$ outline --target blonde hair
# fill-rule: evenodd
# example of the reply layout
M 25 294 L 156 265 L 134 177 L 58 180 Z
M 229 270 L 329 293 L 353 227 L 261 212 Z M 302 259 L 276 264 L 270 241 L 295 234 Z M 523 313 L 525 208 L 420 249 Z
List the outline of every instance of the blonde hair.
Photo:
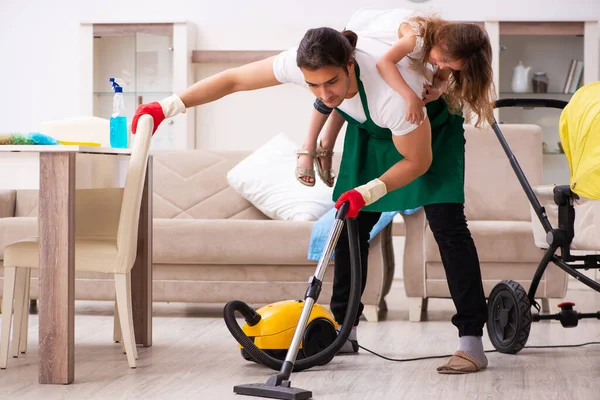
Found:
M 417 16 L 410 19 L 422 29 L 418 34 L 423 38 L 423 59 L 418 62 L 423 69 L 428 62 L 430 53 L 433 46 L 439 48 L 443 55 L 450 60 L 460 60 L 463 64 L 461 70 L 451 72 L 448 81 L 447 88 L 443 96 L 446 101 L 451 112 L 456 113 L 463 111 L 477 116 L 476 127 L 480 127 L 483 122 L 487 122 L 491 125 L 493 121 L 493 106 L 495 99 L 495 92 L 493 82 L 492 57 L 491 44 L 485 30 L 477 24 L 471 23 L 450 22 L 434 16 L 425 17 Z M 469 109 L 464 110 L 465 106 Z

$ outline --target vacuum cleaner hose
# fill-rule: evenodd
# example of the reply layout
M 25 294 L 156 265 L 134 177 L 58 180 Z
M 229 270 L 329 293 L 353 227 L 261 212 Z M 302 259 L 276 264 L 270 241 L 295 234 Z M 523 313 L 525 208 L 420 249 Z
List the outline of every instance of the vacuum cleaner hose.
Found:
M 346 226 L 348 231 L 351 265 L 351 287 L 348 308 L 341 330 L 331 345 L 322 351 L 309 357 L 296 361 L 293 368 L 295 372 L 304 370 L 327 363 L 333 358 L 346 342 L 353 327 L 360 301 L 361 293 L 361 272 L 357 222 L 355 219 L 346 219 Z M 235 316 L 235 311 L 241 312 L 249 325 L 254 325 L 260 321 L 260 315 L 243 301 L 235 300 L 227 303 L 224 309 L 224 319 L 227 327 L 237 341 L 256 362 L 274 370 L 280 370 L 284 362 L 267 354 L 258 348 L 243 331 L 237 322 Z

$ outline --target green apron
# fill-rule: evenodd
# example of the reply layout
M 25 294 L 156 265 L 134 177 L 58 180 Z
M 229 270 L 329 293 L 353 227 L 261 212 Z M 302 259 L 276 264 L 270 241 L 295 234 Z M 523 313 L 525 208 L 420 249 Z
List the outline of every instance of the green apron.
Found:
M 432 150 L 433 158 L 431 166 L 427 172 L 410 183 L 389 193 L 374 203 L 361 210 L 381 212 L 407 210 L 431 204 L 446 203 L 464 203 L 464 139 L 463 116 L 450 114 L 445 102 L 441 98 L 426 105 L 428 118 L 430 119 L 432 134 Z M 355 64 L 356 77 L 359 93 L 366 117 L 366 122 L 359 123 L 341 110 L 336 109 L 347 122 L 347 126 L 341 164 L 333 194 L 334 202 L 345 192 L 379 177 L 392 166 L 403 159 L 392 141 L 392 132 L 388 129 L 377 126 L 371 118 L 363 85 L 359 77 L 359 66 Z

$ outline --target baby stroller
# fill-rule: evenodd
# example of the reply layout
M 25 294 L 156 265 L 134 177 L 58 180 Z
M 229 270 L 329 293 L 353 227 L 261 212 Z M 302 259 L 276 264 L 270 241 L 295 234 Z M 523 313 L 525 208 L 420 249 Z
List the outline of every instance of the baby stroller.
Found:
M 582 274 L 580 270 L 600 268 L 600 81 L 580 87 L 569 102 L 547 99 L 501 99 L 495 102 L 495 107 L 522 107 L 526 109 L 545 107 L 561 109 L 559 128 L 561 143 L 569 163 L 570 173 L 570 185 L 548 186 L 532 188 L 496 122 L 492 126 L 509 160 L 512 167 L 530 202 L 535 245 L 546 251 L 534 275 L 528 292 L 517 282 L 510 280 L 501 281 L 493 288 L 488 300 L 488 314 L 487 331 L 493 346 L 501 353 L 516 354 L 525 346 L 528 339 L 532 322 L 551 319 L 559 320 L 563 327 L 576 327 L 580 318 L 600 318 L 600 313 L 579 313 L 574 308 L 574 303 L 564 302 L 557 306 L 562 310 L 556 314 L 541 315 L 541 306 L 535 301 L 536 291 L 547 266 L 551 262 L 579 281 L 600 293 L 600 283 Z M 537 312 L 532 312 L 532 305 Z

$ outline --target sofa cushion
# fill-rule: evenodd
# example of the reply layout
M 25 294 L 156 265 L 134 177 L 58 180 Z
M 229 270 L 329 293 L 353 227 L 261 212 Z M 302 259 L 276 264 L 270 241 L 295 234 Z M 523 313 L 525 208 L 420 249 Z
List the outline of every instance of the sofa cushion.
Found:
M 271 219 L 291 221 L 316 221 L 333 207 L 332 195 L 333 189 L 326 186 L 317 176 L 314 187 L 305 186 L 296 180 L 294 173 L 297 163 L 296 151 L 300 147 L 281 133 L 267 142 L 233 168 L 227 175 L 228 182 L 234 189 Z
M 300 221 L 214 220 L 200 220 L 154 218 L 153 223 L 153 264 L 262 264 L 272 265 L 307 264 L 314 263 L 306 258 L 313 222 Z
M 227 152 L 219 153 L 197 150 L 188 151 L 170 151 L 156 154 L 153 158 L 153 217 L 158 218 L 197 219 L 266 219 L 268 218 L 230 187 L 226 178 L 227 172 L 247 156 L 248 152 Z
M 540 262 L 544 252 L 535 246 L 533 236 L 532 223 L 523 221 L 469 221 L 469 227 L 476 246 L 480 262 L 518 262 L 522 263 L 531 262 Z M 427 226 L 425 237 L 425 262 L 436 261 L 441 261 L 438 245 L 434 238 L 429 226 Z

